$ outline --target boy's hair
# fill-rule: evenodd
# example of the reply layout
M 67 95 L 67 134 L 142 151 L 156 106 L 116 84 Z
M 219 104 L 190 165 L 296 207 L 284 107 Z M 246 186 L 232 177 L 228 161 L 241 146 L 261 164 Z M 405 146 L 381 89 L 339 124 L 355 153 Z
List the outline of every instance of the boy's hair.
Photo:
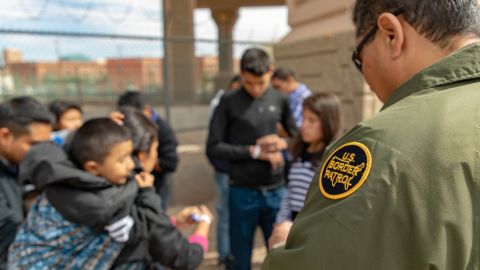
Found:
M 114 146 L 119 143 L 131 140 L 130 132 L 124 127 L 119 125 L 109 118 L 98 118 L 87 121 L 84 125 L 79 128 L 73 136 L 70 146 L 70 155 L 75 164 L 82 169 L 87 161 L 94 161 L 101 164 L 109 154 Z
M 120 96 L 118 100 L 117 105 L 118 108 L 128 106 L 128 107 L 132 107 L 143 110 L 142 109 L 148 104 L 145 97 L 142 93 L 135 91 L 126 91 L 125 93 Z
M 0 127 L 6 127 L 16 136 L 29 133 L 29 125 L 34 122 L 38 122 L 50 124 L 52 123 L 53 117 L 45 106 L 32 97 L 26 96 L 11 98 L 10 100 L 0 104 Z
M 287 81 L 289 77 L 290 77 L 296 80 L 296 75 L 294 71 L 288 68 L 280 67 L 273 72 L 272 79 L 278 79 L 282 81 Z
M 240 69 L 242 73 L 247 72 L 252 74 L 256 76 L 262 76 L 270 71 L 271 66 L 271 62 L 269 57 L 267 53 L 263 50 L 258 48 L 252 48 L 247 50 L 246 50 L 242 56 L 240 64 Z
M 131 134 L 131 138 L 133 143 L 133 152 L 132 154 L 136 156 L 140 152 L 145 152 L 149 151 L 153 143 L 153 142 L 157 140 L 157 128 L 155 124 L 149 119 L 138 109 L 131 107 L 122 107 L 118 109 L 124 116 L 124 126 L 128 129 Z
M 64 113 L 69 110 L 73 109 L 77 110 L 81 113 L 83 113 L 81 107 L 78 103 L 72 101 L 60 100 L 56 100 L 52 101 L 49 106 L 49 108 L 50 112 L 54 115 L 57 123 Z

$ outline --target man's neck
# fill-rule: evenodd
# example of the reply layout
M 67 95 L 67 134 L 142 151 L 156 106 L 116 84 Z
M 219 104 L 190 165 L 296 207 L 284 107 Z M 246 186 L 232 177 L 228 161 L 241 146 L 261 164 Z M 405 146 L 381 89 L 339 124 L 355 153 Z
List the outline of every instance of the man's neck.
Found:
M 410 55 L 409 59 L 398 74 L 400 74 L 389 88 L 391 91 L 383 101 L 386 101 L 400 85 L 407 81 L 415 75 L 423 70 L 464 47 L 474 43 L 480 42 L 480 38 L 473 35 L 464 36 L 451 39 L 450 45 L 445 48 L 442 48 L 436 44 L 432 43 L 423 37 L 420 38 L 421 42 L 416 42 L 417 45 L 416 54 Z
M 301 83 L 299 82 L 293 82 L 290 89 L 288 90 L 290 90 L 289 93 L 290 94 L 292 93 L 300 87 Z
M 475 43 L 479 43 L 480 41 L 480 37 L 478 37 L 472 34 L 469 35 L 452 39 L 451 45 L 449 46 L 449 50 L 448 54 L 450 54 L 462 48 Z
M 423 57 L 416 57 L 417 61 L 412 61 L 413 63 L 417 63 L 416 69 L 414 74 L 430 66 L 460 49 L 473 43 L 480 42 L 480 38 L 479 38 L 474 35 L 469 35 L 467 36 L 463 36 L 452 38 L 449 45 L 443 48 L 435 44 L 431 43 L 425 46 L 425 50 L 422 50 Z M 428 54 L 424 54 L 425 51 L 431 52 Z M 423 61 L 419 61 L 417 60 L 423 58 Z

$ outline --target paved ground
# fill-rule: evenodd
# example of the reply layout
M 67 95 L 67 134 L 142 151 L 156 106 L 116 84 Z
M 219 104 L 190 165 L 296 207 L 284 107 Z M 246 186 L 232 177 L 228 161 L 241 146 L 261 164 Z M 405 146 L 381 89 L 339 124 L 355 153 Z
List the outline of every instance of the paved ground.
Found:
M 214 213 L 214 204 L 215 192 L 212 169 L 204 155 L 204 146 L 207 134 L 205 130 L 196 130 L 198 131 L 182 132 L 177 135 L 180 145 L 179 149 L 180 157 L 180 164 L 174 176 L 173 185 L 173 197 L 172 206 L 168 212 L 173 213 L 180 210 L 183 206 L 201 204 L 206 204 Z M 223 269 L 217 266 L 217 262 L 215 224 L 214 224 L 210 233 L 209 242 L 209 251 L 205 257 L 205 261 L 199 269 L 203 270 L 218 269 Z M 252 260 L 253 264 L 252 269 L 259 269 L 264 259 L 266 252 L 260 232 L 257 230 L 254 252 Z

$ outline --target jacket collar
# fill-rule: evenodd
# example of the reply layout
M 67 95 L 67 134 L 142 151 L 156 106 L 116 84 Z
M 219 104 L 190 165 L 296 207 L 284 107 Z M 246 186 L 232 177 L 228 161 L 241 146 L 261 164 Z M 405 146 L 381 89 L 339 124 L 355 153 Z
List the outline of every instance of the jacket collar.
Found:
M 442 86 L 467 80 L 480 78 L 480 43 L 473 43 L 458 50 L 449 56 L 433 64 L 415 75 L 396 90 L 385 103 L 382 109 L 383 110 L 406 97 L 426 89 Z

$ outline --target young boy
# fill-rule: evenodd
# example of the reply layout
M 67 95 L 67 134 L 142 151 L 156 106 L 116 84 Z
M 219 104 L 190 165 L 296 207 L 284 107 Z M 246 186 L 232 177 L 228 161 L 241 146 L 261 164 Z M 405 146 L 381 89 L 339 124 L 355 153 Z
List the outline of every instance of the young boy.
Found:
M 22 199 L 22 188 L 17 182 L 17 167 L 30 147 L 34 144 L 41 141 L 45 141 L 49 139 L 52 128 L 51 122 L 52 118 L 47 109 L 36 100 L 30 97 L 16 97 L 0 105 L 0 269 L 6 269 L 6 263 L 7 251 L 10 244 L 14 239 L 18 228 L 23 220 Z
M 60 148 L 52 143 L 45 143 L 37 146 L 29 152 L 21 169 L 20 179 L 31 179 L 39 189 L 46 189 L 44 193 L 32 208 L 26 222 L 22 226 L 10 249 L 9 263 L 12 268 L 29 268 L 110 269 L 126 244 L 143 243 L 142 239 L 161 237 L 157 234 L 152 235 L 157 227 L 164 224 L 155 223 L 148 216 L 161 216 L 158 198 L 151 187 L 153 183 L 153 177 L 144 173 L 136 177 L 137 183 L 128 179 L 135 165 L 131 157 L 133 145 L 128 131 L 109 119 L 96 119 L 87 122 L 75 134 L 69 147 L 70 157 Z M 202 247 L 195 245 L 192 251 L 203 254 Z M 147 246 L 147 252 L 152 253 Z M 148 257 L 149 253 L 142 256 Z M 153 254 L 154 259 L 158 257 Z

